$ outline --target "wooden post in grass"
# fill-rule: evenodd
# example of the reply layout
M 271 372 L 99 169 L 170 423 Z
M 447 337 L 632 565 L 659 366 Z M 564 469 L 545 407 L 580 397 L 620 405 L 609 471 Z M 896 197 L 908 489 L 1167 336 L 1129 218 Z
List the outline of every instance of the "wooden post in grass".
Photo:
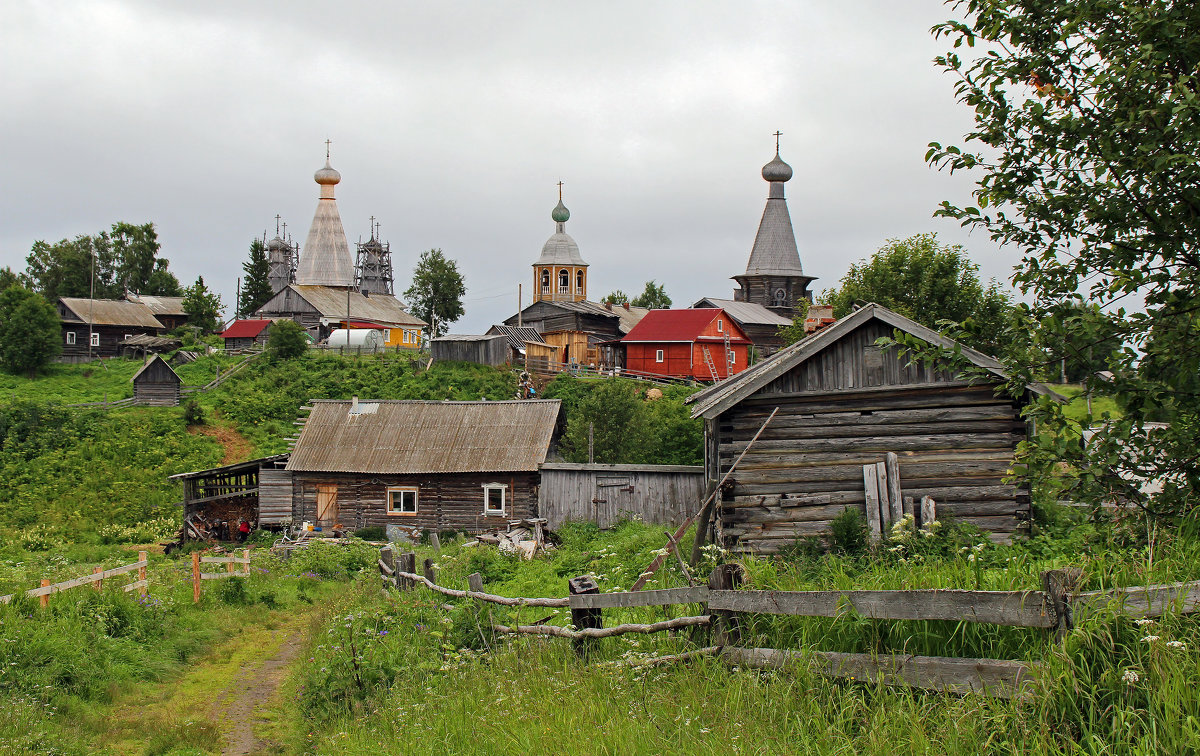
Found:
M 399 555 L 398 571 L 415 574 L 416 570 L 416 555 L 412 552 L 404 552 Z M 397 585 L 398 589 L 410 589 L 413 585 L 413 581 L 408 578 L 403 578 L 398 581 Z
M 48 607 L 49 598 L 49 594 L 44 594 L 39 597 L 39 604 L 42 609 Z M 48 579 L 42 579 L 40 583 L 41 587 L 44 588 L 51 586 L 51 581 Z
M 716 646 L 736 645 L 740 640 L 740 625 L 737 613 L 723 610 L 711 610 L 712 622 L 712 644 Z M 743 567 L 737 564 L 721 564 L 716 567 L 710 576 L 709 583 L 710 590 L 736 590 L 742 582 L 744 577 Z
M 242 573 L 248 575 L 250 570 L 250 549 L 243 549 L 242 554 L 244 560 L 242 567 Z
M 193 603 L 199 603 L 201 594 L 201 569 L 200 556 L 199 552 L 192 552 Z
M 887 452 L 885 459 L 885 464 L 887 483 L 888 500 L 890 512 L 890 518 L 893 524 L 900 521 L 903 516 L 903 503 L 900 479 L 898 455 L 893 452 Z
M 1042 588 L 1048 605 L 1047 609 L 1053 613 L 1055 624 L 1052 629 L 1056 641 L 1061 641 L 1074 626 L 1069 603 L 1069 596 L 1077 588 L 1082 577 L 1082 570 L 1075 568 L 1066 568 L 1042 572 L 1040 576 Z
M 147 587 L 145 584 L 147 580 L 147 567 L 144 565 L 138 568 L 138 582 L 143 584 L 139 588 L 139 596 L 145 596 L 147 592 Z M 144 551 L 138 551 L 138 562 L 146 562 L 148 559 L 148 552 Z
M 435 532 L 430 532 L 430 541 L 435 552 L 435 554 L 440 554 L 441 547 L 440 540 L 440 536 Z
M 391 573 L 389 575 L 386 571 L 381 571 L 381 576 L 386 590 L 386 586 L 391 585 L 398 588 L 399 582 L 396 574 L 397 566 L 396 555 L 393 547 L 390 544 L 380 549 L 380 560 Z
M 602 609 L 571 609 L 571 621 L 577 630 L 592 628 L 598 629 L 603 626 Z M 599 594 L 599 589 L 595 581 L 590 575 L 584 575 L 568 580 L 568 591 L 570 595 Z M 576 653 L 581 656 L 586 655 L 588 644 L 587 639 L 577 639 L 572 642 Z
M 93 589 L 98 592 L 102 590 L 102 586 L 103 580 L 96 580 L 93 584 Z M 102 574 L 104 571 L 103 567 L 97 566 L 93 568 L 93 574 Z
M 226 562 L 226 572 L 230 574 L 235 573 L 235 564 L 232 562 Z
M 423 563 L 423 576 L 431 583 L 436 584 L 436 575 L 434 567 L 434 562 L 432 558 L 426 558 Z
M 484 588 L 484 583 L 480 573 L 472 573 L 467 577 L 468 587 L 471 592 L 482 593 Z
M 936 519 L 936 505 L 934 500 L 931 496 L 926 496 L 921 498 L 920 507 L 920 526 L 922 529 L 929 530 Z

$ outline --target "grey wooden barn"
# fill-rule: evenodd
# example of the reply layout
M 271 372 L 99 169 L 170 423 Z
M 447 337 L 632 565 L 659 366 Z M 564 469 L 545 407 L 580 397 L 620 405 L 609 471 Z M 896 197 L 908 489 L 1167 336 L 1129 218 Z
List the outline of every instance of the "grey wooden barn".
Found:
M 849 507 L 871 514 L 867 504 L 877 493 L 867 475 L 892 452 L 897 456 L 900 494 L 917 500 L 932 496 L 939 516 L 952 516 L 986 529 L 994 540 L 1006 540 L 1023 531 L 1029 516 L 1030 498 L 1028 487 L 1006 482 L 1017 445 L 1028 434 L 1021 410 L 1035 394 L 1058 396 L 1044 386 L 1032 383 L 1015 399 L 997 391 L 1007 378 L 998 361 L 963 346 L 962 355 L 988 378 L 971 382 L 955 371 L 915 361 L 875 342 L 900 331 L 948 349 L 957 346 L 951 339 L 876 304 L 869 304 L 723 383 L 717 384 L 687 399 L 705 423 L 706 478 L 713 484 L 725 473 L 775 407 L 779 411 L 741 461 L 719 497 L 715 526 L 720 538 L 744 551 L 771 553 L 803 536 L 827 534 L 832 520 Z
M 704 475 L 702 466 L 548 462 L 541 466 L 541 485 L 539 491 L 539 515 L 547 519 L 547 525 L 552 530 L 569 521 L 596 522 L 601 529 L 611 528 L 623 520 L 638 519 L 650 524 L 679 525 L 697 511 L 704 495 Z
M 431 356 L 436 361 L 454 361 L 469 362 L 494 366 L 502 365 L 509 361 L 509 350 L 507 337 L 503 335 L 461 335 L 451 334 L 432 339 L 430 343 Z
M 292 516 L 292 478 L 286 470 L 287 454 L 280 454 L 204 470 L 173 475 L 170 480 L 179 480 L 183 485 L 184 539 L 211 538 L 219 540 L 234 540 L 237 536 L 236 527 L 240 519 L 246 519 L 255 528 L 278 528 L 290 523 Z
M 134 399 L 136 404 L 159 406 L 178 406 L 180 399 L 181 379 L 168 363 L 158 354 L 154 354 L 131 379 L 134 386 Z

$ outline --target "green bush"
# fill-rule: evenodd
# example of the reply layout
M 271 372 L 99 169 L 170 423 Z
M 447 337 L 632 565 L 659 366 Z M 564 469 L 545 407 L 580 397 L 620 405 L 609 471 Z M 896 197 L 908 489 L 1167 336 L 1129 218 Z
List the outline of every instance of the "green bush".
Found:
M 847 507 L 843 512 L 831 521 L 831 534 L 832 550 L 836 553 L 850 555 L 858 555 L 865 552 L 867 544 L 867 529 L 864 517 L 856 509 Z
M 271 324 L 268 337 L 268 348 L 274 357 L 287 360 L 303 356 L 307 351 L 309 339 L 305 331 L 299 324 L 292 320 L 280 320 Z
M 188 425 L 205 425 L 205 416 L 203 408 L 195 399 L 188 401 L 183 408 L 184 422 Z
M 355 537 L 368 541 L 383 541 L 386 537 L 386 532 L 384 526 L 368 526 L 352 532 Z

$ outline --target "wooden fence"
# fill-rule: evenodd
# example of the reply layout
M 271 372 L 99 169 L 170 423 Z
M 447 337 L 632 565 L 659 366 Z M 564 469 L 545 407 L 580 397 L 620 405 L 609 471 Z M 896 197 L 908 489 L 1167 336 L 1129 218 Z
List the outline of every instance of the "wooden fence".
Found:
M 419 584 L 444 595 L 509 606 L 570 607 L 574 629 L 539 624 L 518 626 L 492 625 L 494 632 L 571 638 L 581 650 L 589 640 L 629 633 L 646 633 L 700 626 L 709 627 L 714 646 L 649 662 L 674 661 L 700 654 L 719 654 L 729 662 L 757 668 L 777 669 L 803 663 L 825 675 L 957 693 L 976 692 L 1005 698 L 1025 696 L 1037 670 L 1026 662 L 992 659 L 862 654 L 738 647 L 743 615 L 757 614 L 889 620 L 941 620 L 1039 628 L 1061 637 L 1079 619 L 1114 609 L 1139 617 L 1158 616 L 1171 611 L 1186 613 L 1200 611 L 1200 581 L 1102 591 L 1073 592 L 1080 573 L 1068 569 L 1042 573 L 1042 590 L 986 591 L 952 589 L 801 591 L 738 590 L 742 574 L 740 565 L 719 565 L 706 586 L 600 594 L 593 580 L 585 576 L 570 580 L 566 598 L 501 597 L 483 592 L 480 575 L 468 576 L 469 591 L 437 586 L 431 560 L 425 560 L 424 574 L 416 574 L 414 553 L 395 554 L 390 547 L 383 548 L 379 565 L 384 584 L 403 589 Z M 601 616 L 605 609 L 679 605 L 701 605 L 704 613 L 650 624 L 624 624 L 604 629 Z
M 201 588 L 203 580 L 212 580 L 248 576 L 250 567 L 250 553 L 248 549 L 243 549 L 241 557 L 227 556 L 229 557 L 202 556 L 197 552 L 192 553 L 192 563 L 193 601 L 199 603 L 201 596 Z M 226 564 L 226 572 L 205 573 L 201 571 L 204 564 Z M 241 565 L 242 569 L 235 572 L 235 565 Z
M 42 579 L 40 587 L 24 591 L 25 596 L 38 597 L 41 608 L 48 605 L 49 595 L 90 584 L 96 592 L 102 590 L 104 581 L 115 576 L 137 571 L 137 580 L 122 586 L 124 592 L 138 590 L 140 595 L 145 595 L 149 582 L 147 574 L 148 553 L 140 550 L 137 562 L 109 569 L 94 567 L 92 574 L 57 583 L 51 583 L 49 579 Z M 0 603 L 9 603 L 17 594 L 0 596 Z

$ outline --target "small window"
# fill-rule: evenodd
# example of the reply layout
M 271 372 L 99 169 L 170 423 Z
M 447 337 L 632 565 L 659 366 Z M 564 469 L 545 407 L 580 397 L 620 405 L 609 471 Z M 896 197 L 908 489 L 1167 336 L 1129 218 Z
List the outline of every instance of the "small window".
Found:
M 717 331 L 719 332 L 723 332 L 723 322 L 720 318 L 717 321 Z
M 66 345 L 72 345 L 76 344 L 76 332 L 66 332 Z
M 664 362 L 664 350 L 658 349 L 656 352 L 656 363 L 660 363 Z
M 503 515 L 505 513 L 506 485 L 494 483 L 490 483 L 483 486 L 484 502 L 484 515 L 495 514 Z
M 383 331 L 384 339 L 385 344 L 390 341 L 392 337 L 391 336 L 391 329 L 384 329 Z
M 565 268 L 559 271 L 559 289 L 560 293 L 568 293 L 570 285 L 570 277 L 569 273 Z
M 577 293 L 583 293 L 584 289 L 584 274 L 582 270 L 578 271 L 576 276 L 577 284 Z
M 387 489 L 387 514 L 402 515 L 416 514 L 418 510 L 418 497 L 419 489 L 415 487 L 398 487 Z
M 92 333 L 90 337 L 90 342 L 91 346 L 96 347 L 100 346 L 100 333 Z

